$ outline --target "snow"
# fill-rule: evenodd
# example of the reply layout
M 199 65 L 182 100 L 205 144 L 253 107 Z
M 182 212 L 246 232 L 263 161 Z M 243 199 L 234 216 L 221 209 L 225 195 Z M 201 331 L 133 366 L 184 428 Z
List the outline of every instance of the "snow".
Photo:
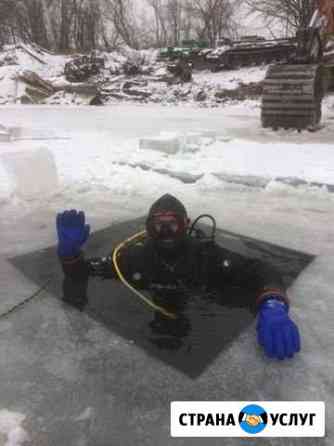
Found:
M 179 179 L 185 183 L 193 183 L 194 190 L 202 188 L 204 184 L 207 191 L 220 185 L 222 189 L 229 183 L 247 184 L 264 188 L 267 193 L 288 190 L 293 194 L 309 191 L 323 193 L 334 184 L 334 155 L 332 142 L 333 130 L 329 112 L 325 127 L 317 133 L 284 131 L 275 133 L 260 127 L 259 108 L 245 102 L 243 106 L 229 107 L 228 112 L 220 110 L 207 110 L 205 116 L 200 109 L 190 108 L 162 109 L 158 107 L 128 106 L 106 107 L 102 109 L 35 107 L 13 107 L 2 109 L 0 116 L 2 121 L 12 134 L 12 142 L 0 142 L 0 204 L 10 213 L 11 203 L 21 202 L 22 212 L 27 205 L 41 206 L 56 196 L 63 196 L 68 188 L 87 192 L 98 186 L 111 193 L 122 190 L 134 193 L 139 189 L 143 192 L 150 182 L 145 179 L 152 174 L 167 186 Z
M 128 202 L 126 208 L 130 209 L 129 200 L 139 200 L 143 195 L 147 204 L 163 190 L 190 195 L 195 200 L 204 193 L 213 196 L 227 193 L 231 188 L 243 190 L 249 185 L 267 196 L 313 196 L 332 201 L 332 194 L 327 192 L 327 185 L 334 185 L 332 141 L 333 133 L 330 111 L 325 119 L 326 127 L 316 133 L 280 132 L 276 133 L 260 128 L 259 107 L 246 103 L 224 110 L 202 110 L 189 107 L 163 109 L 159 107 L 127 106 L 105 107 L 101 109 L 45 107 L 7 107 L 0 110 L 0 121 L 9 128 L 16 128 L 11 143 L 0 143 L 0 203 L 3 222 L 10 222 L 42 207 L 67 207 L 74 200 L 77 206 L 84 207 L 84 203 L 102 199 L 107 202 L 115 197 Z M 140 149 L 140 140 L 147 138 L 166 139 L 166 137 L 180 140 L 180 150 L 171 155 L 156 150 Z M 107 208 L 104 213 L 108 219 Z
M 22 88 L 21 83 L 17 81 L 17 77 L 22 71 L 29 70 L 36 72 L 43 78 L 50 79 L 58 78 L 63 73 L 65 63 L 69 58 L 66 56 L 53 55 L 47 53 L 39 54 L 30 46 L 26 46 L 21 43 L 21 47 L 8 47 L 7 52 L 14 60 L 16 64 L 0 66 L 0 104 L 15 103 L 17 97 L 20 97 Z
M 118 82 L 123 76 L 118 76 L 122 66 L 128 57 L 132 61 L 137 62 L 142 68 L 143 74 L 135 78 L 140 81 L 147 81 L 147 87 L 138 87 L 137 91 L 153 93 L 146 101 L 167 105 L 183 102 L 193 105 L 198 103 L 198 94 L 205 91 L 205 98 L 201 100 L 202 106 L 209 107 L 214 107 L 227 100 L 218 100 L 214 94 L 222 90 L 233 90 L 244 84 L 259 82 L 264 79 L 267 66 L 251 67 L 215 73 L 209 71 L 193 72 L 193 82 L 180 85 L 168 85 L 164 82 L 157 82 L 156 77 L 166 74 L 166 64 L 156 62 L 158 50 L 135 51 L 124 47 L 120 51 L 100 54 L 105 60 L 105 70 L 96 78 L 104 87 L 105 91 L 117 89 Z M 13 61 L 14 65 L 0 65 L 0 105 L 13 104 L 20 101 L 24 95 L 26 84 L 18 79 L 19 75 L 26 70 L 34 72 L 43 79 L 50 82 L 57 88 L 65 88 L 71 84 L 64 78 L 64 65 L 72 58 L 68 56 L 51 54 L 44 52 L 38 52 L 31 46 L 22 44 L 16 47 L 8 47 L 4 54 Z M 52 95 L 44 100 L 44 104 L 77 105 L 86 105 L 90 101 L 85 96 L 74 93 L 69 93 L 63 90 Z M 139 98 L 124 94 L 124 101 L 135 103 Z M 153 67 L 152 77 L 144 75 L 145 68 Z M 117 98 L 109 97 L 108 102 L 112 104 L 119 102 Z
M 10 133 L 8 131 L 2 130 L 0 128 L 0 142 L 9 142 L 10 140 Z
M 334 365 L 333 344 L 334 340 L 333 319 L 334 196 L 330 188 L 334 183 L 333 157 L 334 119 L 333 97 L 327 97 L 324 107 L 324 127 L 317 132 L 272 131 L 261 128 L 259 102 L 250 100 L 216 109 L 182 106 L 114 105 L 100 108 L 69 106 L 0 106 L 0 123 L 11 132 L 11 141 L 0 142 L 0 275 L 2 294 L 1 313 L 34 292 L 34 285 L 8 265 L 7 258 L 56 244 L 55 214 L 64 209 L 84 209 L 94 231 L 116 222 L 144 215 L 153 200 L 168 191 L 183 200 L 192 218 L 203 212 L 213 214 L 221 228 L 316 255 L 316 259 L 289 289 L 292 316 L 302 330 L 303 350 L 292 361 L 277 363 L 264 358 L 255 342 L 255 326 L 251 327 L 194 382 L 150 358 L 144 353 L 97 324 L 92 327 L 92 339 L 86 339 L 86 326 L 92 323 L 82 314 L 68 315 L 57 301 L 45 298 L 7 319 L 0 319 L 0 331 L 9 337 L 2 341 L 1 354 L 5 358 L 6 370 L 15 370 L 11 384 L 18 394 L 10 401 L 16 413 L 0 408 L 0 441 L 4 434 L 7 446 L 20 446 L 25 441 L 22 412 L 30 417 L 28 433 L 51 429 L 57 439 L 68 419 L 78 440 L 72 444 L 87 444 L 87 439 L 110 426 L 132 406 L 140 412 L 136 419 L 143 435 L 153 435 L 145 444 L 167 444 L 169 436 L 167 416 L 169 400 L 186 399 L 195 394 L 198 399 L 221 399 L 288 400 L 324 400 L 327 408 L 327 438 L 309 444 L 327 446 L 334 444 L 333 418 L 334 402 L 332 373 Z M 51 405 L 48 397 L 50 389 L 40 393 L 38 378 L 41 368 L 50 378 L 52 385 L 67 392 L 79 382 L 86 396 L 80 405 L 72 396 L 64 408 L 59 401 Z M 179 141 L 178 150 L 171 154 L 150 148 L 140 149 L 140 141 L 146 139 L 153 141 Z M 101 353 L 105 378 L 82 372 L 94 365 L 96 349 Z M 136 377 L 126 389 L 118 365 L 122 364 Z M 26 367 L 31 375 L 20 383 L 18 363 Z M 76 423 L 88 424 L 96 426 L 93 433 L 78 429 Z M 33 332 L 34 342 L 27 345 L 21 330 Z M 148 429 L 142 427 L 144 418 L 161 420 Z M 33 386 L 38 385 L 25 399 L 20 386 Z M 42 404 L 47 404 L 45 413 L 39 409 Z M 239 393 L 247 386 L 247 395 Z M 106 408 L 114 410 L 112 417 Z
M 22 427 L 21 425 L 25 418 L 22 414 L 11 412 L 5 409 L 6 410 L 0 410 L 0 442 L 1 440 L 5 441 L 0 443 L 4 446 L 23 446 L 28 439 L 28 435 Z M 4 438 L 1 437 L 4 436 Z
M 76 419 L 76 421 L 85 421 L 89 420 L 92 416 L 93 409 L 89 407 L 82 412 Z
M 209 71 L 197 72 L 193 73 L 194 80 L 195 82 L 213 87 L 218 87 L 222 89 L 233 89 L 238 87 L 240 83 L 244 83 L 259 82 L 263 80 L 267 69 L 267 65 L 261 65 L 263 66 L 249 67 L 244 67 L 239 69 L 234 70 L 222 71 L 215 73 Z

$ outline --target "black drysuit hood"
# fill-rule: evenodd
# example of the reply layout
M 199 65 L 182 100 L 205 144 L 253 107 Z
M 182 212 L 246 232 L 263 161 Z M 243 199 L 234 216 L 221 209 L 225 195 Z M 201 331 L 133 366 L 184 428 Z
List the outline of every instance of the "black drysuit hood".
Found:
M 187 212 L 183 204 L 175 197 L 169 194 L 165 194 L 156 201 L 150 208 L 146 222 L 146 227 L 149 237 L 153 240 L 156 247 L 163 252 L 165 251 L 171 254 L 179 251 L 187 236 L 187 231 L 188 221 Z M 163 238 L 159 238 L 153 229 L 152 224 L 154 216 L 163 213 L 171 213 L 175 215 L 182 229 L 177 234 L 173 236 L 173 243 L 166 244 Z

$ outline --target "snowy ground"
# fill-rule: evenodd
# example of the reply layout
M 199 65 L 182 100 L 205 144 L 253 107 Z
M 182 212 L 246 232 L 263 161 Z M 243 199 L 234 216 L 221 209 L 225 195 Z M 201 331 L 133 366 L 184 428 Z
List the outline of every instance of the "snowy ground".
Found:
M 94 84 L 103 89 L 103 103 L 118 103 L 121 96 L 123 101 L 132 103 L 144 102 L 168 105 L 179 103 L 198 104 L 199 101 L 202 107 L 216 107 L 231 99 L 222 91 L 237 89 L 241 84 L 257 83 L 263 80 L 267 67 L 265 66 L 243 68 L 239 70 L 223 71 L 215 74 L 210 71 L 194 71 L 192 83 L 170 85 L 161 79 L 167 76 L 166 62 L 157 62 L 157 50 L 150 50 L 137 52 L 125 47 L 118 52 L 102 53 L 99 55 L 104 58 L 105 68 L 96 76 L 89 78 L 88 83 Z M 64 72 L 65 63 L 73 58 L 65 55 L 54 55 L 30 46 L 22 44 L 16 47 L 7 46 L 0 55 L 0 105 L 14 104 L 23 101 L 41 102 L 48 105 L 88 105 L 94 94 L 65 91 L 66 87 L 78 87 L 77 83 L 71 84 L 65 79 Z M 26 71 L 31 71 L 61 90 L 42 98 L 26 90 L 28 86 L 19 76 Z M 139 58 L 142 73 L 136 76 L 125 76 L 122 65 L 128 60 L 138 63 Z M 130 95 L 122 87 L 129 82 L 138 81 L 139 85 Z M 140 95 L 141 90 L 145 96 Z
M 0 278 L 3 297 L 0 304 L 1 313 L 33 293 L 36 287 L 7 264 L 6 258 L 55 244 L 54 220 L 56 212 L 68 208 L 84 209 L 93 229 L 99 229 L 111 223 L 144 214 L 152 201 L 165 192 L 173 193 L 185 202 L 191 216 L 206 212 L 212 213 L 222 228 L 316 255 L 316 259 L 291 288 L 292 314 L 302 330 L 303 350 L 293 361 L 278 363 L 265 359 L 256 344 L 253 325 L 195 381 L 149 357 L 125 341 L 84 317 L 61 306 L 57 301 L 43 297 L 9 318 L 0 319 L 1 342 L 0 357 L 3 388 L 0 406 L 0 442 L 8 436 L 6 446 L 23 445 L 27 434 L 34 445 L 60 444 L 62 425 L 70 423 L 74 429 L 68 431 L 71 446 L 116 444 L 179 445 L 198 444 L 194 441 L 169 439 L 169 400 L 245 400 L 324 400 L 327 406 L 327 439 L 295 439 L 256 441 L 259 445 L 332 445 L 334 438 L 333 322 L 334 248 L 334 194 L 330 192 L 334 179 L 333 165 L 334 115 L 331 97 L 325 103 L 324 128 L 317 133 L 273 132 L 260 128 L 259 103 L 249 102 L 220 109 L 196 109 L 192 107 L 118 106 L 100 108 L 46 107 L 24 107 L 12 106 L 0 108 L 0 123 L 12 130 L 12 142 L 0 142 Z M 177 142 L 179 148 L 174 155 L 140 148 L 140 138 L 152 138 Z M 108 359 L 96 375 L 86 375 L 85 363 L 98 352 Z M 70 402 L 50 404 L 57 392 L 74 387 Z M 38 365 L 50 372 L 54 379 L 38 388 Z M 244 445 L 242 440 L 234 439 L 224 442 L 212 439 L 207 444 Z M 282 177 L 299 186 L 295 187 L 276 180 Z M 77 383 L 85 394 L 76 399 Z M 31 345 L 22 334 L 26 332 L 33 336 Z M 132 420 L 129 425 L 123 425 L 126 415 Z M 73 320 L 75 327 L 85 326 L 73 332 Z

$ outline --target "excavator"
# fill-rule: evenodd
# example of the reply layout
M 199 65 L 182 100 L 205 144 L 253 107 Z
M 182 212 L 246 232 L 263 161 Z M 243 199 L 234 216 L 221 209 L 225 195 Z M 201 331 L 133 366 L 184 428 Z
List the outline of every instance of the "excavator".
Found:
M 276 130 L 280 128 L 303 130 L 316 130 L 320 127 L 322 99 L 328 90 L 334 86 L 334 0 L 317 0 L 317 6 L 307 27 L 299 29 L 296 34 L 296 49 L 285 63 L 280 63 L 269 66 L 264 80 L 263 89 L 261 115 L 262 126 Z

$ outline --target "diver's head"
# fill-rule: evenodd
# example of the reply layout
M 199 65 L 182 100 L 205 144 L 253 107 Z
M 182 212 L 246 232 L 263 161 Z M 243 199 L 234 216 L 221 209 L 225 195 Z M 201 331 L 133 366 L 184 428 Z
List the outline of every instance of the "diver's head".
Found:
M 146 222 L 146 229 L 149 236 L 154 242 L 155 246 L 161 251 L 169 254 L 176 253 L 182 246 L 186 238 L 189 222 L 186 210 L 183 204 L 175 197 L 169 194 L 165 194 L 154 203 L 150 208 Z

